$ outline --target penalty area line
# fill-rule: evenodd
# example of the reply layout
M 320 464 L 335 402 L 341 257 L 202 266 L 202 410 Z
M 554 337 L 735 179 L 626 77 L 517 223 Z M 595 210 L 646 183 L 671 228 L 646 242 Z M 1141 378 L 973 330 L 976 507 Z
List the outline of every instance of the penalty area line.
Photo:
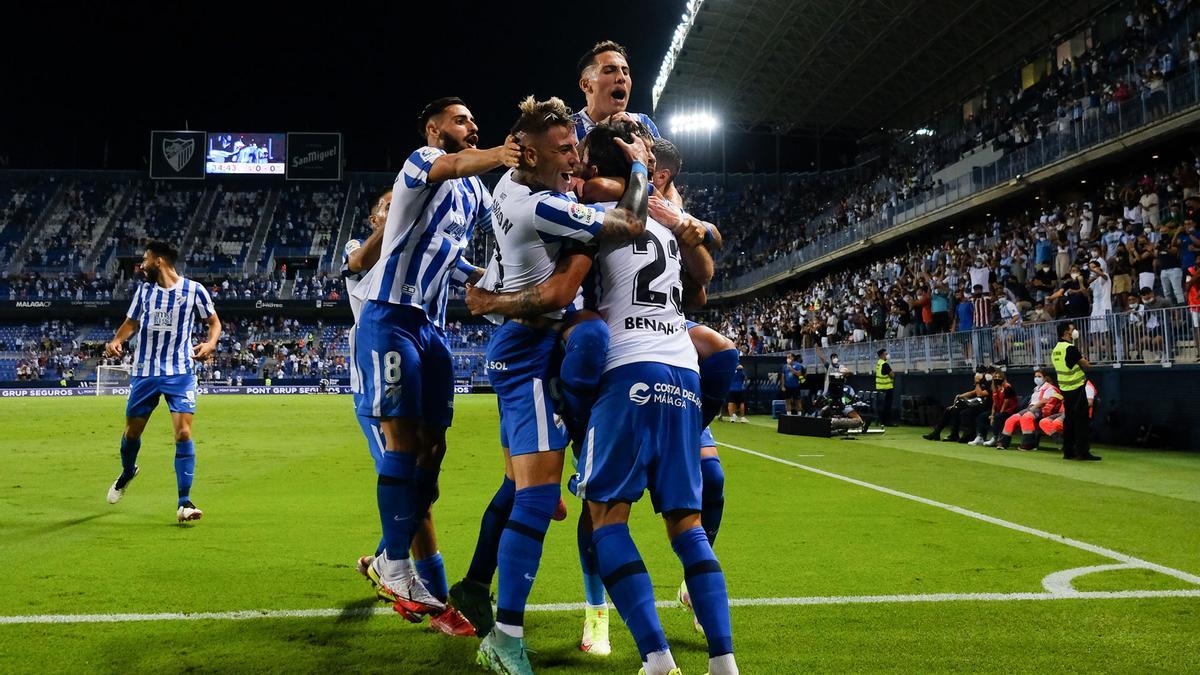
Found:
M 1043 592 L 991 593 L 957 593 L 838 596 L 779 597 L 729 599 L 730 607 L 760 607 L 957 602 L 1000 602 L 1068 600 L 1108 600 L 1162 598 L 1200 598 L 1200 590 L 1135 590 L 1131 591 L 1099 591 L 1066 594 Z M 391 615 L 395 612 L 389 607 L 369 608 L 272 610 L 248 610 L 221 612 L 167 613 L 56 614 L 0 616 L 0 625 L 107 623 L 166 621 L 235 621 L 259 619 L 324 618 L 356 618 Z M 526 612 L 552 612 L 583 611 L 584 603 L 530 604 Z M 679 607 L 677 600 L 658 600 L 655 606 L 661 609 Z
M 789 466 L 893 496 L 941 509 L 967 517 L 1086 551 L 1124 564 L 1132 568 L 1148 569 L 1200 586 L 1200 576 L 1134 557 L 1111 549 L 984 514 L 961 507 L 897 490 L 814 467 L 805 465 L 760 452 L 718 441 L 718 445 L 774 462 Z

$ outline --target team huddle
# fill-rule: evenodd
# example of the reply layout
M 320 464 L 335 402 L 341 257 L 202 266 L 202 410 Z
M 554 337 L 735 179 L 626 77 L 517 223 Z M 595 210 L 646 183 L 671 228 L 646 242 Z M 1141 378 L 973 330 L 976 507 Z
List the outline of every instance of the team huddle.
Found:
M 575 114 L 559 98 L 519 102 L 518 117 L 502 146 L 479 150 L 479 128 L 465 102 L 451 96 L 428 103 L 418 116 L 423 143 L 407 159 L 391 190 L 379 195 L 369 216 L 371 236 L 348 243 L 342 261 L 355 322 L 351 335 L 353 405 L 375 463 L 381 534 L 375 553 L 360 558 L 358 568 L 400 615 L 451 635 L 482 637 L 476 662 L 497 673 L 533 673 L 525 647 L 524 608 L 536 579 L 546 530 L 567 512 L 560 488 L 568 456 L 575 470 L 567 486 L 580 500 L 577 541 L 587 607 L 580 649 L 602 657 L 611 652 L 606 593 L 631 631 L 647 674 L 678 673 L 655 607 L 652 583 L 627 526 L 631 505 L 648 491 L 684 573 L 678 599 L 690 607 L 707 641 L 712 675 L 736 673 L 724 573 L 712 550 L 723 512 L 723 470 L 708 425 L 721 412 L 737 367 L 737 351 L 722 335 L 686 320 L 685 310 L 703 307 L 719 230 L 687 214 L 673 182 L 683 162 L 647 116 L 625 111 L 631 84 L 624 48 L 601 42 L 580 61 L 580 84 L 587 107 Z M 462 497 L 439 492 L 438 477 L 452 423 L 454 372 L 444 329 L 451 286 L 465 287 L 468 308 L 498 325 L 486 351 L 487 373 L 498 399 L 503 468 L 500 484 L 481 518 L 478 541 L 465 577 L 451 586 L 437 547 L 434 502 Z M 210 321 L 210 342 L 214 348 L 220 327 L 207 294 L 188 306 L 161 292 L 164 279 L 145 285 L 109 349 L 163 321 L 190 332 L 192 310 Z M 136 474 L 136 449 L 130 451 L 150 411 L 131 395 L 120 476 L 109 491 L 115 503 Z M 146 382 L 141 397 L 166 393 L 174 418 L 187 416 L 187 448 L 190 455 L 190 413 L 173 382 Z M 496 244 L 488 261 L 467 261 L 462 254 L 475 233 L 490 232 Z M 497 168 L 507 169 L 490 193 L 478 177 Z M 192 379 L 190 358 L 180 358 L 180 376 Z M 135 362 L 151 352 L 142 337 L 136 345 Z M 147 251 L 148 266 L 174 267 Z

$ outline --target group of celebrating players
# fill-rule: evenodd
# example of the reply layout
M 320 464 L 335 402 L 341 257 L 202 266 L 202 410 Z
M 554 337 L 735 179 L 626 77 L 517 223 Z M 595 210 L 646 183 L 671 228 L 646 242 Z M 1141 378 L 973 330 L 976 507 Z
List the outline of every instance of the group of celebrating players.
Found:
M 375 554 L 359 559 L 359 569 L 402 616 L 450 634 L 483 636 L 476 662 L 498 673 L 532 673 L 525 647 L 524 614 L 550 521 L 567 517 L 560 489 L 568 447 L 577 470 L 568 486 L 582 501 L 577 538 L 588 609 L 580 649 L 599 656 L 610 653 L 606 591 L 634 636 L 646 673 L 678 673 L 656 612 L 651 581 L 627 526 L 631 505 L 648 489 L 685 571 L 679 599 L 689 605 L 709 645 L 711 674 L 736 673 L 725 579 L 712 548 L 723 509 L 723 475 L 708 425 L 722 408 L 738 359 L 731 341 L 684 319 L 684 309 L 702 306 L 720 236 L 716 227 L 687 215 L 672 181 L 682 165 L 678 152 L 645 115 L 626 113 L 631 81 L 624 48 L 604 41 L 585 53 L 578 73 L 588 106 L 575 114 L 559 99 L 525 99 L 503 146 L 477 149 L 479 128 L 461 98 L 439 98 L 426 106 L 417 120 L 425 145 L 410 154 L 393 187 L 374 202 L 371 236 L 348 244 L 343 265 L 354 313 L 352 388 L 358 417 L 375 459 L 382 538 Z M 439 498 L 438 475 L 453 414 L 453 370 L 443 329 L 450 285 L 465 285 L 468 309 L 500 325 L 487 347 L 487 372 L 498 399 L 504 477 L 482 516 L 478 541 L 466 577 L 449 588 L 433 528 L 432 505 Z M 473 233 L 491 231 L 496 247 L 483 269 L 462 258 Z M 500 167 L 508 169 L 490 193 L 477 176 Z M 494 616 L 489 592 L 497 575 L 497 600 Z
M 597 656 L 610 654 L 606 591 L 634 637 L 646 674 L 679 673 L 659 621 L 649 575 L 627 527 L 631 506 L 648 490 L 685 572 L 679 595 L 706 638 L 712 675 L 736 674 L 725 577 L 712 549 L 724 507 L 724 476 L 709 425 L 724 406 L 739 356 L 729 339 L 685 319 L 683 310 L 704 305 L 720 235 L 715 226 L 687 215 L 673 181 L 681 166 L 680 154 L 645 115 L 625 112 L 632 84 L 625 49 L 604 41 L 586 52 L 578 68 L 587 107 L 575 114 L 559 99 L 525 99 L 503 146 L 479 150 L 479 130 L 465 102 L 452 96 L 431 101 L 419 114 L 420 147 L 408 157 L 392 188 L 378 197 L 370 215 L 371 235 L 347 244 L 342 265 L 354 318 L 351 383 L 357 416 L 374 459 L 382 536 L 374 555 L 360 557 L 358 569 L 403 617 L 452 635 L 481 636 L 476 662 L 499 674 L 533 673 L 525 647 L 524 615 L 550 521 L 567 517 L 560 489 L 568 446 L 576 469 L 568 488 L 581 499 L 577 539 L 587 607 L 580 649 Z M 108 491 L 108 502 L 118 503 L 137 474 L 140 435 L 161 394 L 166 399 L 175 426 L 179 522 L 195 521 L 204 515 L 189 497 L 196 464 L 191 430 L 196 394 L 192 361 L 213 353 L 221 326 L 207 290 L 174 270 L 177 252 L 168 242 L 150 242 L 141 265 L 145 279 L 107 350 L 116 357 L 132 337 L 134 372 L 121 445 L 122 471 Z M 500 324 L 488 346 L 487 371 L 498 398 L 504 477 L 482 516 L 476 547 L 466 577 L 449 588 L 437 543 L 431 507 L 440 498 L 438 479 L 453 414 L 453 367 L 444 327 L 450 285 L 465 286 L 469 311 Z M 496 245 L 484 269 L 463 258 L 463 250 L 476 232 L 492 232 Z M 190 338 L 196 316 L 208 324 L 208 340 L 192 348 Z M 477 176 L 506 167 L 493 193 Z M 493 577 L 498 577 L 495 614 L 490 601 Z

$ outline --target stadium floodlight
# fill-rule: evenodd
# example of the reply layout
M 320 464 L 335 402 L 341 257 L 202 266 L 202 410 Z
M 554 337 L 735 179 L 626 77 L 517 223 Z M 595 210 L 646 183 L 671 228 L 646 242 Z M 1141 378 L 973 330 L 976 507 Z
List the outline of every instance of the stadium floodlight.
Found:
M 672 136 L 689 133 L 702 132 L 710 133 L 719 128 L 720 124 L 718 119 L 710 113 L 677 114 L 671 117 L 668 124 Z
M 652 90 L 652 109 L 656 109 L 670 75 L 674 69 L 675 63 L 679 53 L 702 5 L 705 0 L 688 0 L 681 17 L 681 22 L 675 29 Z

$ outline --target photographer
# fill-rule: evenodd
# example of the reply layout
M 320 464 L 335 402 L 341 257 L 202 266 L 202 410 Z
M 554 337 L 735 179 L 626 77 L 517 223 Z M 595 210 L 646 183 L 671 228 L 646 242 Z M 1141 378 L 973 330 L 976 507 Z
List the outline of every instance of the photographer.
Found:
M 943 412 L 942 418 L 931 432 L 923 436 L 926 440 L 949 442 L 966 442 L 972 439 L 964 437 L 960 441 L 960 429 L 973 430 L 977 416 L 985 409 L 985 403 L 990 396 L 990 375 L 985 374 L 986 367 L 980 366 L 974 376 L 974 385 L 972 389 L 956 395 L 952 403 Z M 939 438 L 942 430 L 948 427 L 952 430 L 946 439 Z

